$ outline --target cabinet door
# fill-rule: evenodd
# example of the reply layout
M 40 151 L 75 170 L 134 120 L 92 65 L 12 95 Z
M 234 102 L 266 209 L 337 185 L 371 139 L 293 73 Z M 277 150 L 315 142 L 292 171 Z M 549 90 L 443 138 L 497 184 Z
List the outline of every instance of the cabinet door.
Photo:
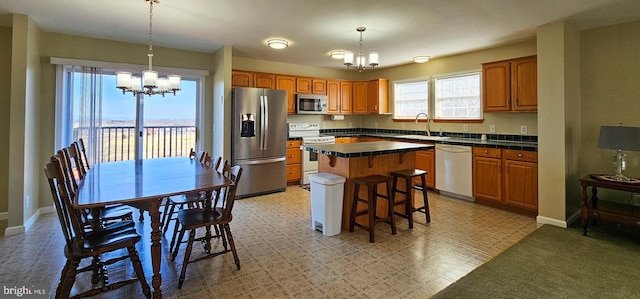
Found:
M 368 82 L 369 87 L 368 98 L 369 98 L 368 111 L 369 114 L 383 114 L 388 113 L 388 79 L 378 79 L 376 80 L 372 80 Z
M 530 210 L 537 211 L 538 204 L 537 163 L 521 161 L 505 160 L 505 195 L 504 199 L 505 203 L 515 206 L 525 208 Z
M 311 94 L 312 92 L 312 80 L 311 78 L 301 77 L 297 77 L 296 80 L 296 92 L 302 94 Z
M 253 87 L 254 75 L 255 74 L 251 72 L 241 71 L 237 71 L 233 70 L 232 73 L 232 87 Z
M 511 80 L 510 71 L 510 62 L 496 62 L 496 63 L 483 64 L 482 79 L 483 110 L 486 112 L 497 111 L 510 111 Z
M 265 88 L 274 89 L 276 86 L 275 79 L 275 75 L 273 74 L 261 73 L 255 73 L 254 77 L 255 87 L 258 88 Z
M 366 114 L 368 111 L 367 107 L 368 101 L 368 82 L 353 82 L 353 114 Z
M 502 202 L 502 186 L 501 159 L 483 157 L 473 156 L 473 178 L 474 196 L 479 198 L 498 202 Z
M 276 75 L 276 89 L 286 90 L 287 94 L 287 103 L 288 101 L 287 110 L 287 114 L 295 114 L 295 98 L 296 82 L 296 78 L 292 76 L 284 76 Z
M 517 59 L 511 62 L 511 96 L 513 100 L 513 111 L 537 111 L 537 57 L 526 57 L 528 58 Z
M 340 112 L 339 105 L 340 107 L 340 82 L 332 80 L 327 80 L 326 84 L 328 104 L 327 114 L 339 114 Z
M 327 81 L 328 80 L 313 78 L 312 81 L 312 93 L 315 94 L 326 95 L 327 93 L 327 89 L 326 91 L 327 85 L 326 87 Z
M 420 151 L 416 151 L 415 158 L 415 168 L 427 171 L 426 179 L 426 183 L 427 187 L 431 188 L 435 188 L 435 154 L 434 150 L 424 150 Z M 414 184 L 421 184 L 419 177 L 414 180 Z
M 340 81 L 340 112 L 343 114 L 352 114 L 352 104 L 353 100 L 352 99 L 352 95 L 353 85 L 351 81 Z

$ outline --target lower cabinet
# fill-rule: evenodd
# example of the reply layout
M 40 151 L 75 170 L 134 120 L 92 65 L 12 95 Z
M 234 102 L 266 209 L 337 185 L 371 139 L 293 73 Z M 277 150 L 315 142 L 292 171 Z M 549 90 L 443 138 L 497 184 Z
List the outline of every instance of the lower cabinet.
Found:
M 533 212 L 537 212 L 538 202 L 537 185 L 537 152 L 515 150 L 478 147 L 473 147 L 473 178 L 474 196 L 476 199 Z
M 351 137 L 339 137 L 335 139 L 335 143 L 337 144 L 341 144 L 350 143 L 352 142 Z
M 427 187 L 431 188 L 435 188 L 435 151 L 432 149 L 429 150 L 415 151 L 415 168 L 427 171 L 426 179 L 426 183 Z M 420 178 L 416 178 L 414 181 L 414 184 L 421 184 Z
M 291 185 L 300 184 L 301 174 L 301 152 L 300 148 L 301 142 L 300 140 L 288 140 L 287 143 L 287 182 Z

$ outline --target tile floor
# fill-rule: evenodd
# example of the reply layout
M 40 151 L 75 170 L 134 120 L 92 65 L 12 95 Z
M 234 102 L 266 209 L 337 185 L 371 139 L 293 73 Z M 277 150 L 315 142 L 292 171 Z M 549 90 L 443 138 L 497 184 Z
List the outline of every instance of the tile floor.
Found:
M 430 193 L 431 223 L 426 224 L 424 214 L 416 213 L 414 229 L 408 230 L 406 219 L 398 220 L 398 235 L 392 236 L 387 224 L 376 225 L 376 244 L 368 243 L 368 233 L 357 228 L 354 233 L 345 232 L 329 238 L 310 228 L 310 192 L 293 185 L 286 192 L 238 200 L 234 209 L 234 219 L 231 225 L 242 269 L 236 270 L 231 254 L 190 264 L 183 289 L 177 290 L 177 281 L 183 257 L 181 253 L 174 263 L 168 257 L 168 240 L 163 239 L 162 290 L 165 298 L 428 298 L 509 247 L 538 227 L 534 218 Z M 65 260 L 63 253 L 64 244 L 56 215 L 48 214 L 41 217 L 26 234 L 0 238 L 0 284 L 9 285 L 39 284 L 48 286 L 52 298 Z M 144 239 L 138 244 L 149 284 L 151 276 L 149 248 L 149 219 L 137 226 Z M 140 298 L 142 294 L 138 283 L 104 294 L 101 298 Z M 108 267 L 110 279 L 133 274 L 130 265 L 126 261 Z M 73 293 L 87 286 L 88 276 L 78 276 Z M 197 256 L 202 250 L 200 246 L 194 246 L 192 257 Z

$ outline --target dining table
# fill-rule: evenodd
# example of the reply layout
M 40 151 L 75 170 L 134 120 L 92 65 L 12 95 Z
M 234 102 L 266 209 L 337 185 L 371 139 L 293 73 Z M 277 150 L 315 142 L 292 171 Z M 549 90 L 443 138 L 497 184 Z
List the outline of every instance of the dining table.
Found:
M 159 209 L 162 201 L 166 197 L 194 192 L 205 192 L 208 199 L 205 203 L 205 209 L 210 208 L 211 202 L 211 195 L 214 191 L 233 185 L 232 181 L 216 170 L 194 159 L 187 157 L 169 157 L 163 158 L 144 159 L 99 163 L 90 168 L 78 187 L 78 192 L 73 204 L 75 208 L 97 210 L 108 205 L 119 204 L 125 204 L 145 209 L 149 212 L 151 228 L 151 242 L 150 249 L 153 274 L 152 278 L 153 298 L 162 298 L 161 287 L 162 283 L 161 270 L 161 232 L 160 213 Z

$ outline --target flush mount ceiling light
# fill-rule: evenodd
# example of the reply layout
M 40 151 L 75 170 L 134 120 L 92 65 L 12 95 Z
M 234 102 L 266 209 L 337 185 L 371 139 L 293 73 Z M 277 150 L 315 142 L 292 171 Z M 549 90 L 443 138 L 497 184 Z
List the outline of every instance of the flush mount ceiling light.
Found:
M 430 56 L 417 56 L 412 58 L 415 63 L 424 63 L 429 61 L 430 60 Z
M 132 76 L 132 73 L 128 72 L 116 72 L 116 87 L 122 90 L 123 94 L 130 91 L 135 97 L 139 94 L 152 95 L 160 94 L 163 96 L 167 93 L 172 93 L 174 94 L 181 89 L 181 77 L 176 75 L 170 75 L 165 78 L 158 78 L 158 72 L 152 70 L 152 60 L 153 56 L 152 39 L 152 27 L 153 5 L 159 3 L 159 0 L 145 0 L 149 5 L 149 40 L 148 61 L 148 70 L 142 71 L 142 79 L 138 76 Z
M 288 47 L 288 41 L 281 39 L 272 39 L 267 41 L 268 46 L 274 49 L 283 49 Z
M 345 55 L 345 51 L 341 50 L 334 50 L 336 51 L 331 51 L 329 54 L 331 58 L 336 59 L 343 59 Z
M 359 47 L 359 51 L 355 57 L 355 67 L 354 64 L 354 53 L 352 52 L 346 51 L 344 55 L 344 64 L 349 70 L 352 66 L 360 72 L 368 68 L 365 56 L 362 49 L 363 43 L 362 32 L 366 31 L 366 27 L 357 27 L 356 31 L 360 33 Z M 369 62 L 368 66 L 372 69 L 379 64 L 379 56 L 377 52 L 373 52 L 369 54 Z

